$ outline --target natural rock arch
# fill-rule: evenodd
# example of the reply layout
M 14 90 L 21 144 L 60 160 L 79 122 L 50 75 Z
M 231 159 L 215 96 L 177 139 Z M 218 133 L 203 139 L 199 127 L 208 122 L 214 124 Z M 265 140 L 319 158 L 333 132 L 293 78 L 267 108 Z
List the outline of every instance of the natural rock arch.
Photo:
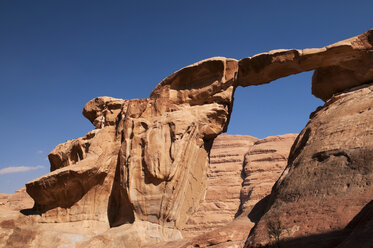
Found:
M 286 50 L 276 50 L 239 60 L 216 57 L 202 61 L 184 68 L 172 74 L 156 86 L 149 98 L 126 100 L 103 97 L 96 98 L 87 103 L 83 111 L 84 116 L 90 120 L 96 128 L 84 137 L 58 146 L 49 154 L 52 172 L 26 184 L 27 191 L 35 202 L 35 209 L 43 213 L 44 222 L 66 222 L 82 220 L 94 220 L 113 226 L 140 221 L 150 222 L 171 229 L 180 229 L 197 207 L 206 187 L 206 173 L 210 148 L 215 137 L 227 129 L 232 108 L 234 92 L 237 87 L 264 84 L 279 78 L 304 71 L 315 70 L 312 82 L 312 93 L 326 102 L 332 95 L 373 80 L 373 70 L 370 66 L 373 62 L 373 29 L 361 35 L 320 49 Z M 78 157 L 74 150 L 80 150 Z

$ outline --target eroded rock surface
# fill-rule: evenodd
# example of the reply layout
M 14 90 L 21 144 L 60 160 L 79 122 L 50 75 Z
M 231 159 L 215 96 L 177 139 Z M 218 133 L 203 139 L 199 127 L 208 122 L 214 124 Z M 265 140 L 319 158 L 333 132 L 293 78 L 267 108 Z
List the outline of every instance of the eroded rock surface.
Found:
M 222 134 L 217 137 L 213 144 L 210 155 L 210 161 L 207 174 L 207 190 L 204 198 L 201 202 L 196 212 L 190 216 L 183 230 L 183 237 L 188 238 L 194 237 L 218 228 L 223 226 L 232 221 L 237 217 L 240 205 L 240 193 L 242 185 L 242 175 L 244 155 L 258 139 L 250 136 L 236 135 L 230 135 Z M 276 177 L 272 184 L 278 179 Z
M 339 244 L 347 234 L 345 228 L 352 220 L 373 198 L 373 85 L 368 85 L 333 97 L 321 108 L 313 114 L 311 119 L 305 128 L 299 135 L 292 148 L 289 158 L 288 165 L 274 187 L 271 196 L 269 210 L 260 220 L 248 240 L 247 247 L 259 247 L 269 242 L 268 223 L 280 221 L 283 232 L 282 238 L 287 239 L 285 247 L 333 247 Z
M 241 191 L 241 205 L 240 212 L 247 214 L 252 213 L 251 219 L 256 220 L 255 211 L 252 211 L 255 205 L 261 200 L 271 193 L 272 186 L 277 181 L 287 164 L 290 149 L 297 135 L 298 134 L 286 134 L 284 135 L 272 136 L 256 141 L 249 149 L 245 155 L 244 160 L 244 179 Z
M 1 206 L 2 216 L 0 222 L 0 245 L 19 247 L 21 240 L 30 247 L 47 247 L 51 243 L 69 247 L 88 246 L 112 246 L 137 247 L 181 238 L 180 230 L 192 230 L 191 223 L 199 223 L 207 229 L 211 228 L 199 213 L 206 211 L 211 214 L 219 206 L 211 201 L 221 201 L 215 194 L 229 195 L 219 225 L 230 220 L 238 201 L 233 199 L 239 188 L 236 183 L 225 182 L 226 188 L 215 186 L 205 196 L 206 186 L 215 184 L 220 172 L 212 166 L 209 171 L 209 153 L 215 137 L 227 129 L 233 104 L 233 97 L 236 87 L 264 84 L 284 76 L 315 69 L 312 85 L 312 94 L 328 102 L 316 113 L 296 141 L 289 158 L 289 165 L 276 185 L 269 201 L 272 207 L 259 222 L 247 244 L 259 245 L 268 242 L 265 227 L 269 219 L 280 218 L 286 226 L 290 238 L 342 229 L 372 198 L 371 183 L 371 163 L 366 161 L 371 161 L 371 86 L 348 93 L 340 93 L 373 80 L 372 59 L 373 29 L 363 34 L 319 49 L 287 50 L 275 50 L 238 61 L 219 57 L 208 59 L 186 67 L 172 74 L 155 87 L 149 98 L 125 100 L 107 97 L 99 97 L 92 100 L 84 107 L 83 113 L 96 128 L 85 136 L 57 146 L 50 154 L 51 172 L 26 184 L 26 191 L 34 199 L 34 207 L 20 213 L 8 206 Z M 241 195 L 241 211 L 252 212 L 258 205 L 252 206 L 267 191 L 282 165 L 266 164 L 266 158 L 254 159 L 254 155 L 249 153 L 245 169 L 246 177 Z M 196 237 L 179 241 L 205 246 L 228 247 L 233 240 L 238 247 L 242 242 L 239 237 L 247 235 L 254 223 L 245 216 L 229 224 Z M 254 173 L 259 172 L 252 163 L 255 159 L 264 167 L 274 166 L 278 170 L 270 180 L 266 177 L 256 185 Z M 282 164 L 286 158 L 285 150 L 279 149 L 274 153 Z M 223 170 L 234 178 L 238 178 L 238 172 L 233 172 L 237 164 Z M 332 244 L 337 238 L 331 238 L 320 245 Z M 334 167 L 339 169 L 337 174 L 332 171 Z M 59 230 L 67 230 L 60 235 Z M 305 216 L 310 219 L 301 221 Z
M 84 137 L 69 141 L 56 147 L 49 156 L 52 172 L 28 183 L 25 188 L 35 202 L 33 208 L 26 211 L 35 225 L 44 230 L 44 223 L 59 223 L 57 229 L 65 226 L 72 230 L 71 223 L 92 223 L 96 230 L 100 230 L 103 236 L 87 235 L 68 241 L 69 246 L 89 245 L 93 247 L 103 245 L 114 246 L 122 242 L 126 247 L 137 247 L 166 240 L 181 239 L 180 231 L 189 217 L 197 208 L 205 193 L 210 149 L 214 138 L 226 129 L 231 111 L 237 68 L 237 61 L 232 59 L 214 58 L 184 68 L 162 81 L 149 98 L 126 100 L 104 97 L 92 99 L 84 108 L 83 113 L 93 124 L 96 128 Z M 133 241 L 123 242 L 123 236 L 134 237 Z M 11 236 L 7 236 L 6 243 L 12 242 Z M 32 247 L 39 247 L 40 243 L 35 241 Z M 104 236 L 110 241 L 101 242 Z
M 353 87 L 369 82 L 373 80 L 373 70 L 371 66 L 373 59 L 373 29 L 358 36 L 321 48 L 305 49 L 287 49 L 275 50 L 239 60 L 238 84 L 241 86 L 258 85 L 268 83 L 279 78 L 306 71 L 315 70 L 312 82 L 312 94 L 325 101 L 329 99 L 334 94 Z

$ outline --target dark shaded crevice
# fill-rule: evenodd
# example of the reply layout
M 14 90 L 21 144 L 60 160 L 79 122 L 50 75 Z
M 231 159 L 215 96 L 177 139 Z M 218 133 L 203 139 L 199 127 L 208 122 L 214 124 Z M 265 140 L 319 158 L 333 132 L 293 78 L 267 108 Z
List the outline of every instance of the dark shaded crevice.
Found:
M 107 213 L 110 227 L 114 227 L 119 226 L 123 224 L 132 224 L 135 220 L 133 207 L 129 199 L 127 190 L 123 181 L 124 180 L 123 176 L 122 167 L 120 163 L 120 157 L 121 152 L 119 152 L 117 165 L 116 167 L 114 179 L 112 188 L 111 193 L 109 197 L 108 208 Z
M 75 143 L 72 147 L 70 154 L 70 158 L 73 163 L 74 164 L 80 161 L 81 160 L 83 160 L 85 156 L 84 152 L 80 143 Z
M 249 195 L 244 195 L 243 196 L 242 191 L 240 193 L 240 204 L 238 209 L 234 216 L 235 219 L 243 213 L 243 207 L 244 201 L 245 199 L 249 199 L 252 192 L 251 190 L 248 194 Z M 245 164 L 247 164 L 246 157 L 244 154 L 244 159 L 243 159 L 241 171 L 240 176 L 242 181 L 241 185 L 241 191 L 242 189 L 244 185 L 244 181 L 247 175 L 246 174 L 244 168 L 245 168 Z M 246 152 L 249 153 L 249 152 L 250 151 Z
M 312 155 L 312 159 L 316 159 L 319 162 L 323 162 L 330 158 L 331 156 L 335 156 L 338 157 L 342 156 L 346 157 L 347 162 L 350 163 L 352 162 L 351 157 L 347 154 L 345 150 L 339 149 L 334 149 L 332 150 L 319 152 Z
M 288 159 L 288 166 L 292 164 L 294 161 L 299 155 L 306 145 L 311 133 L 311 128 L 307 128 L 304 133 L 303 136 L 299 135 L 298 136 L 295 141 L 291 148 L 290 153 Z

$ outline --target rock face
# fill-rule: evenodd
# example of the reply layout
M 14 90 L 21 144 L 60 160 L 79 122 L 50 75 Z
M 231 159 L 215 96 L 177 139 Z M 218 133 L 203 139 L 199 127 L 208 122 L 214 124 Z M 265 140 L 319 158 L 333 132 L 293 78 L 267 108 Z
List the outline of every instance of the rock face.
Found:
M 349 235 L 343 239 L 343 242 L 338 245 L 337 248 L 352 248 L 357 246 L 357 243 L 361 247 L 371 247 L 373 240 L 372 236 L 373 224 L 373 199 L 358 213 L 345 229 L 344 232 Z
M 15 236 L 8 237 L 6 245 L 17 246 L 16 238 L 24 237 L 22 232 L 27 233 L 31 231 L 25 227 L 24 222 L 33 227 L 34 235 L 30 239 L 46 235 L 51 238 L 43 241 L 34 241 L 34 245 L 47 247 L 53 239 L 57 244 L 74 245 L 74 239 L 81 240 L 75 247 L 116 247 L 122 244 L 130 244 L 134 247 L 140 247 L 144 246 L 155 247 L 160 240 L 179 240 L 174 242 L 160 243 L 157 247 L 186 247 L 190 245 L 219 245 L 219 247 L 230 247 L 234 244 L 242 247 L 245 239 L 254 223 L 246 218 L 237 218 L 241 202 L 240 196 L 243 180 L 244 161 L 248 161 L 248 151 L 257 150 L 261 147 L 271 147 L 272 150 L 262 151 L 261 156 L 273 161 L 273 166 L 264 166 L 270 162 L 255 165 L 257 169 L 262 165 L 264 172 L 272 176 L 265 181 L 272 185 L 278 178 L 278 168 L 279 162 L 276 158 L 276 151 L 283 151 L 285 158 L 290 150 L 291 142 L 283 142 L 295 138 L 293 134 L 269 137 L 261 140 L 250 136 L 222 134 L 216 138 L 212 147 L 210 155 L 210 161 L 207 173 L 207 191 L 196 212 L 192 214 L 182 231 L 184 240 L 176 229 L 168 228 L 163 228 L 159 225 L 144 221 L 138 221 L 131 224 L 126 224 L 110 229 L 102 222 L 95 220 L 79 220 L 75 222 L 69 222 L 65 218 L 69 216 L 69 211 L 62 212 L 64 208 L 44 213 L 42 217 L 30 216 L 18 216 L 15 220 L 8 218 L 0 223 L 12 221 L 12 225 L 17 226 L 19 230 Z M 33 202 L 23 189 L 13 195 L 4 195 L 1 202 L 13 210 L 32 208 Z M 255 182 L 251 182 L 253 195 L 269 194 L 271 188 L 262 186 L 255 188 Z M 61 151 L 59 146 L 50 154 L 54 154 L 56 150 Z M 51 214 L 56 214 L 60 218 L 55 218 Z M 285 162 L 280 162 L 281 166 L 285 166 Z M 73 206 L 69 209 L 77 209 L 77 206 Z M 53 219 L 56 223 L 48 223 Z M 92 138 L 87 143 L 92 144 Z M 10 213 L 6 213 L 1 220 Z M 70 232 L 66 233 L 66 226 Z M 15 211 L 12 216 L 17 216 Z M 6 227 L 11 229 L 11 224 Z M 274 171 L 264 171 L 268 169 Z M 72 143 L 68 140 L 67 144 Z
M 253 226 L 257 214 L 252 209 L 263 197 L 270 194 L 273 185 L 279 177 L 286 165 L 289 152 L 297 134 L 287 134 L 286 135 L 272 136 L 260 140 L 254 137 L 237 135 L 221 135 L 216 138 L 213 145 L 210 156 L 210 163 L 208 173 L 208 186 L 205 199 L 201 201 L 199 209 L 189 219 L 186 226 L 183 230 L 183 240 L 159 244 L 159 247 L 186 247 L 191 246 L 198 247 L 203 247 L 207 246 L 214 247 L 242 247 L 244 244 L 244 240 Z M 252 212 L 249 219 L 247 215 Z
M 283 232 L 282 238 L 287 238 L 285 247 L 333 247 L 339 244 L 349 232 L 349 228 L 344 229 L 373 197 L 373 85 L 368 85 L 333 97 L 321 108 L 316 111 L 305 128 L 299 135 L 290 152 L 288 164 L 281 177 L 276 183 L 272 192 L 268 211 L 260 220 L 248 239 L 247 247 L 258 247 L 269 242 L 268 231 L 268 223 L 280 221 Z
M 232 221 L 238 214 L 240 203 L 240 194 L 242 182 L 242 174 L 244 155 L 258 139 L 250 136 L 236 135 L 228 135 L 224 134 L 217 137 L 213 144 L 210 155 L 210 161 L 207 174 L 207 190 L 204 198 L 201 202 L 196 212 L 190 216 L 182 232 L 184 238 L 189 238 L 197 236 L 223 226 Z M 288 153 L 291 148 L 289 146 Z M 274 180 L 272 184 L 276 181 Z
M 112 245 L 121 243 L 131 248 L 165 240 L 181 238 L 180 232 L 188 218 L 196 209 L 205 193 L 210 149 L 214 138 L 226 129 L 231 111 L 237 67 L 237 60 L 221 58 L 213 58 L 187 67 L 166 78 L 153 91 L 150 98 L 144 99 L 122 100 L 105 97 L 93 99 L 85 106 L 83 113 L 97 128 L 85 136 L 58 146 L 50 153 L 51 173 L 26 184 L 27 193 L 36 201 L 30 214 L 40 214 L 42 217 L 35 217 L 36 222 L 69 224 L 89 221 L 116 241 L 100 243 L 101 237 L 83 236 L 68 245 Z M 121 238 L 125 233 L 143 241 L 139 243 L 127 238 L 125 242 Z M 147 230 L 153 235 L 145 235 Z M 117 229 L 109 230 L 110 227 L 118 227 Z M 36 242 L 35 247 L 41 244 Z
M 287 135 L 272 136 L 256 141 L 249 149 L 244 158 L 244 179 L 241 191 L 241 213 L 249 214 L 257 203 L 268 195 L 270 194 L 273 185 L 281 175 L 286 166 L 290 149 L 297 135 L 298 134 L 285 134 Z M 251 218 L 255 219 L 254 213 L 253 211 Z
M 286 160 L 286 148 L 272 149 L 269 141 L 259 141 L 246 156 L 244 187 L 241 192 L 241 205 L 234 214 L 244 212 L 243 216 L 230 224 L 192 239 L 203 246 L 212 245 L 226 246 L 230 239 L 240 245 L 242 234 L 246 235 L 263 212 L 263 207 L 268 200 L 268 211 L 258 223 L 247 243 L 256 246 L 268 242 L 265 232 L 267 222 L 271 219 L 280 219 L 287 228 L 290 238 L 342 229 L 372 198 L 371 183 L 371 130 L 371 86 L 344 94 L 340 93 L 373 80 L 372 60 L 373 52 L 373 29 L 363 34 L 319 49 L 287 50 L 275 50 L 238 61 L 220 57 L 208 59 L 186 67 L 172 74 L 156 86 L 149 98 L 126 100 L 104 97 L 95 98 L 86 104 L 83 113 L 96 128 L 85 136 L 57 146 L 50 154 L 51 172 L 26 184 L 26 192 L 35 200 L 32 209 L 22 210 L 23 215 L 7 207 L 2 209 L 0 245 L 13 246 L 46 247 L 48 242 L 73 247 L 94 247 L 111 246 L 138 247 L 181 238 L 181 230 L 192 235 L 198 224 L 207 230 L 215 225 L 201 214 L 205 212 L 212 216 L 221 212 L 217 226 L 232 219 L 239 200 L 233 200 L 240 190 L 238 184 L 242 182 L 237 171 L 233 172 L 238 165 L 237 161 L 220 170 L 217 163 L 209 166 L 209 155 L 214 139 L 227 129 L 232 108 L 234 91 L 237 87 L 263 84 L 282 77 L 308 70 L 315 70 L 312 82 L 312 94 L 328 102 L 323 108 L 314 114 L 307 126 L 297 139 L 290 155 L 287 168 L 273 189 L 271 196 L 254 203 L 265 195 Z M 240 179 L 235 182 L 221 181 L 222 188 L 216 182 L 223 174 Z M 261 174 L 261 167 L 277 169 L 272 176 L 266 176 Z M 337 238 L 332 237 L 320 242 L 321 247 L 331 245 Z M 291 137 L 283 136 L 281 142 L 288 147 Z M 265 148 L 272 154 L 270 159 L 259 152 Z M 227 195 L 225 205 L 215 203 L 221 200 L 220 195 Z M 305 216 L 309 217 L 309 221 L 302 221 Z M 18 245 L 19 240 L 24 240 L 23 245 Z M 213 186 L 206 193 L 207 185 Z M 331 168 L 339 168 L 338 174 Z M 60 235 L 61 230 L 69 231 Z
M 32 207 L 33 203 L 33 201 L 31 197 L 26 193 L 26 188 L 24 187 L 15 192 L 14 194 L 8 194 L 0 193 L 0 206 L 6 207 L 10 209 L 16 210 L 20 210 Z

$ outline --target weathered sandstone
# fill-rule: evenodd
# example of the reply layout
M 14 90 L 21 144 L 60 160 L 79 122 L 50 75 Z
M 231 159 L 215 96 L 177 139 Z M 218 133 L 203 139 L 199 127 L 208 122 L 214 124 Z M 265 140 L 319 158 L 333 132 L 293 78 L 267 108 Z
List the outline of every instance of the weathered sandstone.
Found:
M 373 29 L 360 35 L 322 48 L 306 49 L 287 49 L 275 50 L 239 60 L 238 85 L 242 86 L 257 85 L 268 83 L 279 78 L 306 71 L 315 70 L 312 82 L 312 94 L 325 101 L 334 94 L 373 80 L 373 70 L 371 66 L 373 59 Z
M 14 194 L 8 194 L 0 193 L 0 206 L 2 206 L 6 207 L 10 209 L 19 210 L 25 209 L 33 206 L 33 200 L 26 192 L 26 188 L 24 187 L 15 192 Z
M 279 177 L 286 165 L 289 152 L 292 144 L 296 138 L 296 134 L 285 134 L 287 135 L 272 136 L 260 140 L 256 138 L 248 136 L 232 135 L 221 135 L 216 138 L 213 145 L 210 156 L 211 157 L 208 174 L 208 186 L 205 199 L 201 201 L 199 209 L 189 219 L 186 226 L 183 230 L 183 240 L 161 243 L 156 247 L 168 247 L 179 248 L 191 246 L 196 247 L 242 247 L 244 244 L 244 240 L 253 226 L 258 214 L 253 208 L 265 196 L 270 194 L 272 186 Z M 250 214 L 249 218 L 246 217 Z
M 240 203 L 240 194 L 242 182 L 242 174 L 244 155 L 254 143 L 259 139 L 250 136 L 236 135 L 230 135 L 222 134 L 217 137 L 213 144 L 210 155 L 210 161 L 207 174 L 207 190 L 204 198 L 201 202 L 196 212 L 191 215 L 182 231 L 183 237 L 188 238 L 197 236 L 223 226 L 232 221 L 238 214 Z M 272 184 L 278 179 L 276 177 Z
M 244 164 L 244 179 L 241 191 L 241 206 L 240 211 L 243 213 L 248 214 L 252 211 L 254 206 L 261 200 L 270 194 L 273 185 L 281 175 L 286 166 L 290 149 L 297 135 L 295 134 L 285 134 L 287 135 L 272 136 L 257 141 L 253 144 L 245 155 Z M 254 210 L 251 217 L 254 221 L 255 217 Z
M 343 242 L 338 245 L 337 248 L 353 248 L 357 246 L 367 248 L 372 246 L 373 240 L 372 232 L 373 228 L 373 200 L 371 200 L 354 218 L 347 226 L 345 229 L 345 233 L 349 235 L 343 238 Z
M 239 60 L 217 57 L 201 61 L 177 71 L 158 84 L 148 98 L 125 100 L 107 97 L 97 97 L 86 104 L 82 113 L 96 128 L 85 136 L 57 146 L 50 154 L 51 172 L 26 184 L 26 191 L 34 199 L 34 206 L 22 210 L 22 215 L 8 203 L 1 205 L 0 234 L 0 245 L 14 247 L 47 247 L 53 244 L 63 247 L 138 247 L 180 239 L 182 230 L 190 238 L 180 240 L 173 244 L 225 247 L 240 246 L 256 221 L 257 224 L 246 244 L 256 246 L 269 243 L 266 222 L 279 219 L 286 230 L 287 237 L 293 239 L 288 245 L 299 247 L 300 242 L 319 247 L 329 247 L 341 242 L 341 233 L 346 234 L 345 226 L 372 198 L 372 109 L 372 87 L 363 85 L 373 81 L 373 29 L 363 34 L 319 49 L 287 50 L 276 50 Z M 243 179 L 236 170 L 242 157 L 221 170 L 213 152 L 209 168 L 209 155 L 214 139 L 227 129 L 233 105 L 233 95 L 237 87 L 264 84 L 279 78 L 308 70 L 315 70 L 312 82 L 312 93 L 327 103 L 313 114 L 309 123 L 295 141 L 286 169 L 272 190 L 271 196 L 261 199 L 267 194 L 286 161 L 287 149 L 293 136 L 277 136 L 281 148 L 274 148 L 271 144 L 273 137 L 257 142 L 246 155 L 243 188 L 238 187 Z M 316 240 L 313 244 L 301 240 L 301 236 L 324 235 Z M 235 182 L 221 180 L 221 175 L 229 175 Z M 223 225 L 242 212 L 243 214 L 228 225 Z M 350 224 L 357 231 L 365 225 Z M 359 238 L 349 231 L 351 241 Z M 206 229 L 206 233 L 195 236 L 201 229 Z M 237 150 L 235 154 L 244 154 L 244 149 Z M 268 154 L 259 154 L 262 149 L 267 149 Z M 240 202 L 236 198 L 241 190 Z M 272 173 L 260 173 L 262 169 Z M 362 89 L 350 89 L 357 86 Z M 334 232 L 326 236 L 325 232 Z
M 226 129 L 231 111 L 237 67 L 237 61 L 223 58 L 213 58 L 187 67 L 175 73 L 161 82 L 148 99 L 123 100 L 104 97 L 94 99 L 85 106 L 83 113 L 97 128 L 81 138 L 67 142 L 56 147 L 49 156 L 51 164 L 51 173 L 26 184 L 27 191 L 35 202 L 33 209 L 28 213 L 41 215 L 35 222 L 66 224 L 91 221 L 109 236 L 118 240 L 101 244 L 112 245 L 122 242 L 121 238 L 124 234 L 132 236 L 138 231 L 143 245 L 150 240 L 154 243 L 164 240 L 181 238 L 178 228 L 182 229 L 189 216 L 195 211 L 204 195 L 206 187 L 209 152 L 214 138 Z M 100 237 L 86 237 L 79 239 L 85 244 L 94 246 Z M 149 238 L 144 241 L 145 229 L 151 232 L 155 239 Z M 134 240 L 125 246 L 140 246 Z M 110 227 L 118 227 L 117 229 L 109 230 Z
M 346 227 L 353 219 L 373 198 L 373 85 L 368 85 L 337 95 L 332 98 L 321 108 L 316 111 L 307 125 L 299 135 L 292 148 L 289 157 L 288 165 L 274 187 L 270 199 L 269 209 L 260 220 L 248 239 L 247 247 L 257 247 L 269 243 L 268 228 L 267 223 L 280 221 L 283 232 L 281 238 L 285 239 L 286 247 L 333 247 L 339 244 L 350 231 Z

